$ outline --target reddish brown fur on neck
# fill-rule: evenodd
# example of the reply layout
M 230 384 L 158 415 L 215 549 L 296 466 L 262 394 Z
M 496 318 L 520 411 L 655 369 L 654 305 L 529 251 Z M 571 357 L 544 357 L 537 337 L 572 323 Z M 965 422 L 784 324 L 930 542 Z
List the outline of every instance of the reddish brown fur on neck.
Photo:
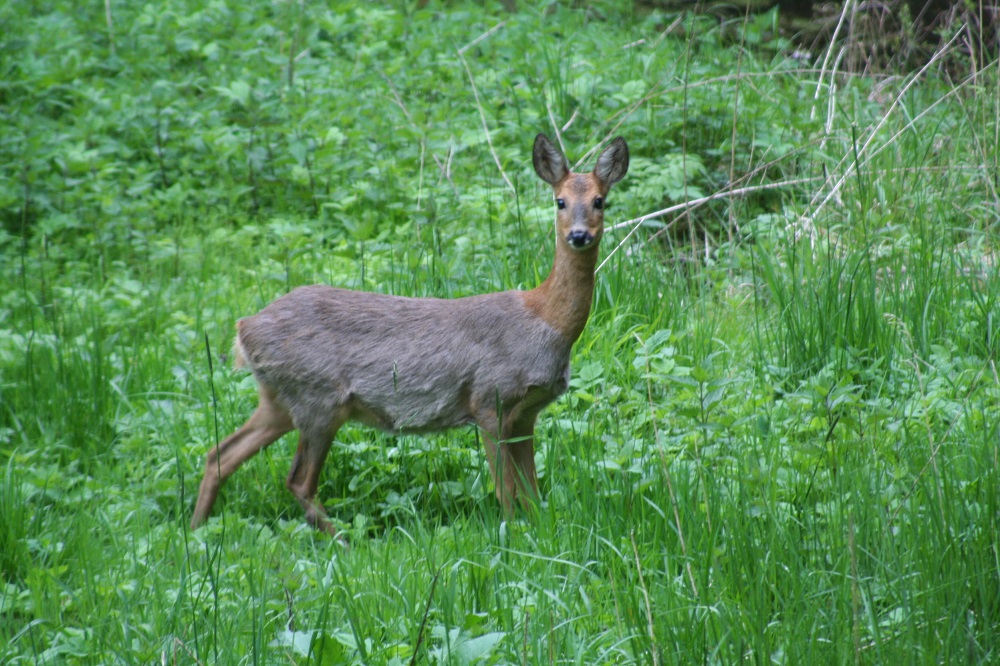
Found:
M 526 308 L 564 336 L 571 343 L 577 340 L 589 317 L 593 297 L 594 271 L 598 256 L 597 246 L 582 252 L 573 251 L 563 240 L 557 243 L 556 256 L 552 271 L 546 280 L 536 288 L 523 293 L 522 297 Z

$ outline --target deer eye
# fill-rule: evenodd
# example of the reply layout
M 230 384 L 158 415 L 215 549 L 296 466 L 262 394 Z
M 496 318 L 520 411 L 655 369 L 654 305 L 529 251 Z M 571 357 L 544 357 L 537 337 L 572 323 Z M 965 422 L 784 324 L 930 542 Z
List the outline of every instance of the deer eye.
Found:
M 603 209 L 605 205 L 605 200 L 601 197 L 596 197 L 593 202 L 594 208 L 599 210 Z
M 564 199 L 560 198 L 556 198 L 557 208 L 561 210 L 566 208 L 566 204 Z

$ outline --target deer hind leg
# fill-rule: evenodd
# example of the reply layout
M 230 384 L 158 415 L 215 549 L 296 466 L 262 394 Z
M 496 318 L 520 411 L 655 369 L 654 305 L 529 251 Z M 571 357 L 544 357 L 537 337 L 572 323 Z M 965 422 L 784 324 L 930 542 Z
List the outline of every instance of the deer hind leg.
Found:
M 195 529 L 207 520 L 222 484 L 241 464 L 294 428 L 289 414 L 274 402 L 273 396 L 262 386 L 259 391 L 260 397 L 258 406 L 254 413 L 242 427 L 210 450 L 206 458 L 205 470 L 191 522 L 191 528 Z
M 337 431 L 346 420 L 346 410 L 339 410 L 332 420 L 319 427 L 315 424 L 303 424 L 300 428 L 299 444 L 286 481 L 286 485 L 304 509 L 307 522 L 314 527 L 342 540 L 339 530 L 330 521 L 323 506 L 316 498 L 319 476 Z

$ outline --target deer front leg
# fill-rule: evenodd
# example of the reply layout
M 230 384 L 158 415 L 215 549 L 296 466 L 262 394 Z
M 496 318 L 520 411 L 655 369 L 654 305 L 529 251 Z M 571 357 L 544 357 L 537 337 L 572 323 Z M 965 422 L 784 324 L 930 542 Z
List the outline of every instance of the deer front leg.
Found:
M 538 510 L 540 499 L 537 486 L 537 476 L 534 455 L 534 448 L 533 435 L 536 418 L 535 414 L 523 416 L 514 423 L 511 431 L 511 435 L 507 444 L 509 457 L 516 486 L 517 497 L 521 506 L 527 513 L 532 514 Z
M 516 500 L 530 514 L 536 510 L 538 500 L 536 470 L 534 459 L 533 434 L 535 414 L 511 419 L 505 422 L 503 418 L 497 419 L 494 411 L 480 415 L 477 421 L 483 434 L 485 448 L 497 496 L 507 517 L 512 519 Z

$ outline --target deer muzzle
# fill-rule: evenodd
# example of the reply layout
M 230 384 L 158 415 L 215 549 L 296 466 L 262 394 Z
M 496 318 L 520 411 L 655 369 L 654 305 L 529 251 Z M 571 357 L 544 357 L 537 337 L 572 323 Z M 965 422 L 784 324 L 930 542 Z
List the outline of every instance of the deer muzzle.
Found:
M 574 229 L 568 233 L 566 239 L 571 248 L 578 250 L 584 250 L 590 247 L 594 243 L 595 239 L 594 235 L 587 231 L 579 229 Z

